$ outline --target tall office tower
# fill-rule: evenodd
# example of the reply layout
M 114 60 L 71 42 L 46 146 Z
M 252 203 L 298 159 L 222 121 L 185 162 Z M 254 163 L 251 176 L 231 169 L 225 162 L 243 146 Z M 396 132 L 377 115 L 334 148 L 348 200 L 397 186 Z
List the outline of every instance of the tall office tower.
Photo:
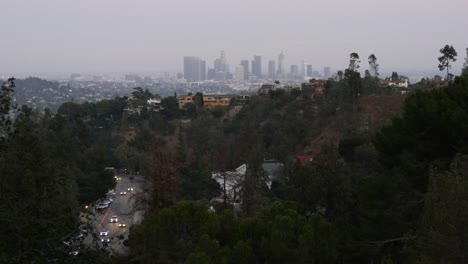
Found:
M 303 77 L 306 75 L 306 64 L 304 60 L 302 60 L 300 64 L 299 71 L 299 75 Z
M 244 80 L 249 80 L 249 74 L 250 76 L 249 67 L 249 61 L 247 60 L 241 60 L 240 66 L 241 64 L 244 68 Z
M 201 60 L 200 63 L 200 75 L 201 73 L 200 80 L 202 80 L 203 81 L 207 79 L 206 72 L 206 62 L 205 60 Z
M 283 76 L 285 74 L 284 63 L 284 56 L 283 52 L 281 52 L 278 57 L 278 70 L 277 75 L 279 76 Z
M 202 64 L 200 58 L 191 56 L 185 56 L 184 59 L 184 77 L 187 81 L 192 82 L 196 82 L 201 80 L 202 76 Z
M 307 77 L 312 77 L 313 75 L 313 68 L 311 64 L 307 64 Z
M 244 72 L 244 66 L 240 65 L 236 67 L 236 73 L 234 79 L 238 81 L 243 81 L 245 77 Z
M 207 72 L 207 79 L 210 80 L 214 80 L 216 76 L 216 71 L 213 69 L 209 68 Z
M 261 77 L 262 76 L 261 63 L 261 56 L 254 55 L 254 61 L 252 61 L 252 74 L 257 77 Z
M 330 67 L 326 66 L 325 68 L 324 66 L 324 79 L 327 79 L 331 77 L 331 72 Z
M 291 65 L 291 75 L 296 76 L 300 75 L 299 74 L 299 72 L 298 65 Z
M 221 51 L 220 57 L 216 59 L 215 58 L 214 65 L 215 71 L 220 72 L 229 72 L 229 67 L 227 63 L 226 55 L 224 51 Z
M 220 81 L 226 81 L 227 77 L 227 73 L 222 71 L 219 71 L 215 73 L 215 80 Z
M 268 65 L 269 65 L 268 69 L 269 75 L 269 77 L 274 78 L 276 75 L 276 71 L 275 62 L 274 60 L 270 60 Z

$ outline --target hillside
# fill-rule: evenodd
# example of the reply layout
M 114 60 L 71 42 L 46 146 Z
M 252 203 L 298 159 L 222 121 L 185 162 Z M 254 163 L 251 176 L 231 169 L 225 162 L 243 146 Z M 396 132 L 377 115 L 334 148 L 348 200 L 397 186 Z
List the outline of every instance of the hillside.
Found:
M 357 124 L 360 131 L 376 128 L 386 122 L 387 120 L 400 114 L 402 109 L 403 103 L 407 95 L 383 95 L 381 96 L 368 96 L 360 98 L 357 108 Z M 320 148 L 322 144 L 328 141 L 338 142 L 347 130 L 346 124 L 352 120 L 353 113 L 350 111 L 339 109 L 336 114 L 325 119 L 319 121 L 322 128 L 320 134 L 311 141 L 309 145 L 307 145 L 304 151 L 306 153 L 316 154 L 320 152 Z

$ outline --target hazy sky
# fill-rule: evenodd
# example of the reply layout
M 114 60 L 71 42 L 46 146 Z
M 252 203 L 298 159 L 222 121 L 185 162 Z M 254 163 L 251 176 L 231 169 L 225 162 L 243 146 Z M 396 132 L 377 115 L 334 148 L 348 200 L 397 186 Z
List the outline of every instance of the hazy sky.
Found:
M 443 44 L 452 44 L 460 55 L 453 68 L 458 73 L 468 46 L 468 0 L 339 0 L 229 0 L 0 0 L 0 73 L 93 72 L 139 72 L 182 71 L 183 55 L 199 56 L 206 60 L 209 67 L 213 67 L 213 61 L 219 54 L 220 50 L 225 50 L 232 70 L 242 59 L 252 60 L 254 54 L 262 55 L 264 73 L 269 59 L 276 59 L 279 52 L 284 51 L 287 65 L 304 60 L 319 69 L 326 65 L 340 69 L 347 66 L 349 53 L 356 52 L 362 57 L 362 68 L 367 68 L 367 58 L 371 53 L 375 53 L 383 71 L 402 70 L 437 70 L 437 57 Z

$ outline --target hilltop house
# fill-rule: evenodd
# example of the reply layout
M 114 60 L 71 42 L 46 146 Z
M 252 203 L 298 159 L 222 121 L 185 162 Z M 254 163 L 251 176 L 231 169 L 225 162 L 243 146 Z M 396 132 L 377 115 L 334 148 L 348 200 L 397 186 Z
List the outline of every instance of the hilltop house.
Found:
M 194 95 L 191 94 L 193 93 L 187 93 L 189 94 L 185 95 L 178 96 L 179 109 L 183 109 L 185 105 L 190 103 L 194 103 Z
M 228 95 L 210 94 L 212 95 L 206 94 L 208 95 L 203 95 L 203 104 L 204 106 L 210 108 L 208 107 L 224 106 L 228 106 L 232 103 L 233 99 L 237 96 L 233 95 Z
M 260 88 L 258 89 L 257 94 L 259 96 L 269 96 L 269 92 L 271 91 L 275 91 L 276 90 L 276 86 L 273 84 L 262 84 Z
M 243 164 L 237 168 L 233 171 L 221 172 L 212 173 L 212 179 L 216 180 L 220 186 L 222 191 L 220 196 L 212 200 L 212 202 L 217 202 L 222 203 L 226 200 L 227 203 L 234 205 L 235 208 L 240 206 L 241 201 L 242 183 L 246 174 L 247 168 L 247 164 Z

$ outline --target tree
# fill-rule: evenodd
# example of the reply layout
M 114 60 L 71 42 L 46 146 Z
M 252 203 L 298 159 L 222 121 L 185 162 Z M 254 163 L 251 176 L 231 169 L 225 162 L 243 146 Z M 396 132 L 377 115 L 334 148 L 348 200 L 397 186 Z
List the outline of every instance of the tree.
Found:
M 77 194 L 77 187 L 75 182 L 76 168 L 67 165 L 64 160 L 56 157 L 50 151 L 51 143 L 34 121 L 33 112 L 28 108 L 23 106 L 14 123 L 15 133 L 11 134 L 6 142 L 8 146 L 0 157 L 0 173 L 1 177 L 0 186 L 0 224 L 1 228 L 0 237 L 0 262 L 9 263 L 46 263 L 57 257 L 60 253 L 57 243 L 74 227 L 74 219 L 79 212 L 75 211 L 78 207 L 76 199 Z
M 394 81 L 398 81 L 400 78 L 397 72 L 392 72 L 391 80 Z
M 366 69 L 365 72 L 365 77 L 368 77 L 366 78 L 371 77 L 370 71 Z
M 144 172 L 148 179 L 151 187 L 150 191 L 150 195 L 152 203 L 152 209 L 157 211 L 162 208 L 172 205 L 176 202 L 178 191 L 178 184 L 177 175 L 175 169 L 174 162 L 167 153 L 165 153 L 155 148 L 149 155 L 144 167 Z
M 343 80 L 343 75 L 344 75 L 343 71 L 340 70 L 337 72 L 338 80 L 339 81 Z
M 15 111 L 17 107 L 13 102 L 13 98 L 12 97 L 14 93 L 15 83 L 15 78 L 9 78 L 7 82 L 2 84 L 0 92 L 0 154 L 4 151 L 6 141 L 8 137 L 13 131 L 13 122 L 12 117 L 13 111 Z
M 359 56 L 358 54 L 354 52 L 350 54 L 349 68 L 345 70 L 345 76 L 347 77 L 348 83 L 348 88 L 350 89 L 353 108 L 354 108 L 355 102 L 356 101 L 355 96 L 359 96 L 360 92 L 361 84 L 361 78 L 360 74 L 357 70 L 360 68 L 359 63 L 360 63 Z
M 422 228 L 422 232 L 417 244 L 419 256 L 417 260 L 421 263 L 466 263 L 468 260 L 468 242 L 468 230 L 465 225 L 468 220 L 468 156 L 457 155 L 454 159 L 448 172 L 438 173 L 431 171 L 429 187 L 425 199 Z
M 350 61 L 348 70 L 353 71 L 353 72 L 358 70 L 360 66 L 359 65 L 360 61 L 359 59 L 359 55 L 356 53 L 354 52 L 350 54 Z
M 377 62 L 377 57 L 373 54 L 372 54 L 368 57 L 368 61 L 370 66 L 370 70 L 373 71 L 374 75 L 374 77 L 378 77 L 379 75 L 379 64 Z
M 466 49 L 467 57 L 465 59 L 464 66 L 463 64 L 462 74 L 464 75 L 468 75 L 468 48 Z
M 451 78 L 451 74 L 450 76 L 449 70 L 451 67 L 450 62 L 454 62 L 456 61 L 457 53 L 453 46 L 445 45 L 445 47 L 441 49 L 440 48 L 440 53 L 443 55 L 438 58 L 439 62 L 438 66 L 440 71 L 447 70 L 447 80 L 448 82 Z

